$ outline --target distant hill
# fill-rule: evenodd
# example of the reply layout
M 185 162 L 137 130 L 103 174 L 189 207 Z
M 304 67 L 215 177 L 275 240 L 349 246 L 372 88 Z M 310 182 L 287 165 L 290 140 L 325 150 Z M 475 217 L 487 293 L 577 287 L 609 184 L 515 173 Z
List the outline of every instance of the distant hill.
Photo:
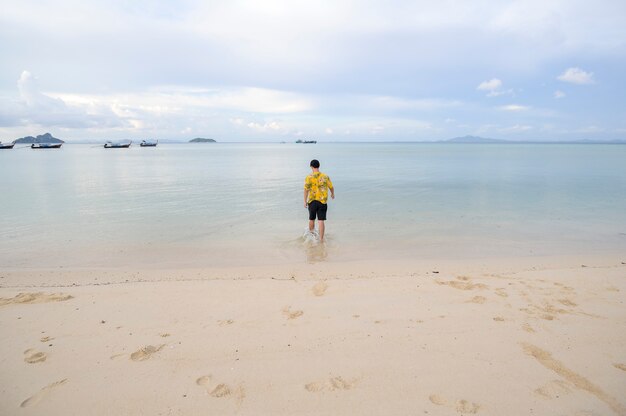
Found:
M 15 140 L 15 143 L 29 144 L 36 143 L 65 143 L 64 141 L 54 137 L 50 133 L 46 133 L 35 137 L 31 136 L 28 136 Z
M 506 143 L 507 141 L 505 140 L 486 138 L 475 136 L 465 135 L 467 136 L 453 138 L 451 139 L 445 140 L 445 142 L 454 143 Z
M 191 140 L 190 139 L 189 143 L 214 143 L 217 141 L 213 139 L 201 138 L 195 138 Z

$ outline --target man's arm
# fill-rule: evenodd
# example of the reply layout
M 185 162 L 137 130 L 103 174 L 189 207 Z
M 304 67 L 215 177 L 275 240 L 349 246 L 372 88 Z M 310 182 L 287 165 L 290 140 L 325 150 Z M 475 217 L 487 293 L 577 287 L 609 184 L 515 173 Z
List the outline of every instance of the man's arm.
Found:
M 307 204 L 308 199 L 309 191 L 308 189 L 304 189 L 304 206 L 305 208 L 308 207 L 308 202 Z
M 334 188 L 335 187 L 330 187 L 329 189 L 331 193 L 331 198 L 334 199 L 335 199 Z

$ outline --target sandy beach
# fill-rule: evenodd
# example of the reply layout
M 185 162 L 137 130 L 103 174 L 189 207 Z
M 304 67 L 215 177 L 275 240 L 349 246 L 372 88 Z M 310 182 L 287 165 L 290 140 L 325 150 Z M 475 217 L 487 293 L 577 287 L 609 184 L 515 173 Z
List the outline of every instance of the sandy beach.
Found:
M 617 257 L 597 258 L 530 258 L 506 261 L 381 263 L 320 263 L 261 268 L 134 270 L 130 269 L 64 270 L 7 269 L 0 271 L 0 358 L 1 362 L 0 415 L 200 415 L 292 415 L 296 414 L 429 415 L 473 414 L 488 415 L 626 415 L 626 307 L 626 259 Z

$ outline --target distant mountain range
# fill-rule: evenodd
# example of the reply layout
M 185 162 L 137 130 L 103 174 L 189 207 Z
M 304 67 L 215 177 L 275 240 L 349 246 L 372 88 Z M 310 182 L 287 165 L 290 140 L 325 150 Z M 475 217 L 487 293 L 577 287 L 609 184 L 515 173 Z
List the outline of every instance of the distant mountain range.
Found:
M 203 138 L 195 138 L 191 140 L 190 139 L 189 143 L 214 143 L 217 141 L 213 139 Z
M 44 133 L 46 134 L 35 136 L 37 137 L 28 136 L 15 140 L 15 144 L 23 143 L 21 144 L 44 143 L 66 143 L 62 140 L 54 137 L 49 133 Z
M 457 143 L 505 143 L 508 141 L 499 139 L 485 138 L 477 136 L 466 135 L 462 137 L 457 137 L 446 140 L 444 142 Z
M 440 141 L 443 143 L 465 143 L 470 144 L 491 143 L 498 144 L 496 143 L 509 144 L 517 144 L 522 143 L 533 144 L 626 144 L 626 140 L 621 139 L 609 140 L 590 140 L 588 139 L 563 141 L 549 140 L 537 140 L 515 141 L 498 139 L 486 138 L 475 136 L 468 135 L 461 137 L 457 137 Z

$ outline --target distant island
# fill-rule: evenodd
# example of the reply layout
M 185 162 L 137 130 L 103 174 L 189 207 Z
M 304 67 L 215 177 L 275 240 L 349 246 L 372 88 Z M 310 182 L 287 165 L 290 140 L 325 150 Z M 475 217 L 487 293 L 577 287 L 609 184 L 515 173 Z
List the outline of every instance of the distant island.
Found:
M 462 137 L 456 137 L 451 139 L 445 140 L 445 142 L 454 143 L 505 143 L 508 141 L 499 139 L 485 138 L 477 136 L 466 135 Z
M 217 141 L 213 139 L 201 138 L 195 138 L 191 140 L 190 139 L 189 143 L 214 143 Z
M 561 141 L 555 140 L 507 140 L 487 138 L 476 136 L 467 135 L 462 137 L 457 137 L 445 140 L 438 141 L 438 143 L 452 143 L 461 144 L 465 143 L 470 144 L 490 144 L 488 143 L 497 144 L 626 144 L 626 140 L 621 139 L 605 140 L 590 140 L 586 139 L 578 140 L 565 140 Z
M 49 133 L 45 133 L 45 134 L 34 137 L 32 136 L 28 136 L 15 140 L 16 145 L 20 143 L 22 144 L 45 143 L 66 143 L 62 140 L 54 137 Z

